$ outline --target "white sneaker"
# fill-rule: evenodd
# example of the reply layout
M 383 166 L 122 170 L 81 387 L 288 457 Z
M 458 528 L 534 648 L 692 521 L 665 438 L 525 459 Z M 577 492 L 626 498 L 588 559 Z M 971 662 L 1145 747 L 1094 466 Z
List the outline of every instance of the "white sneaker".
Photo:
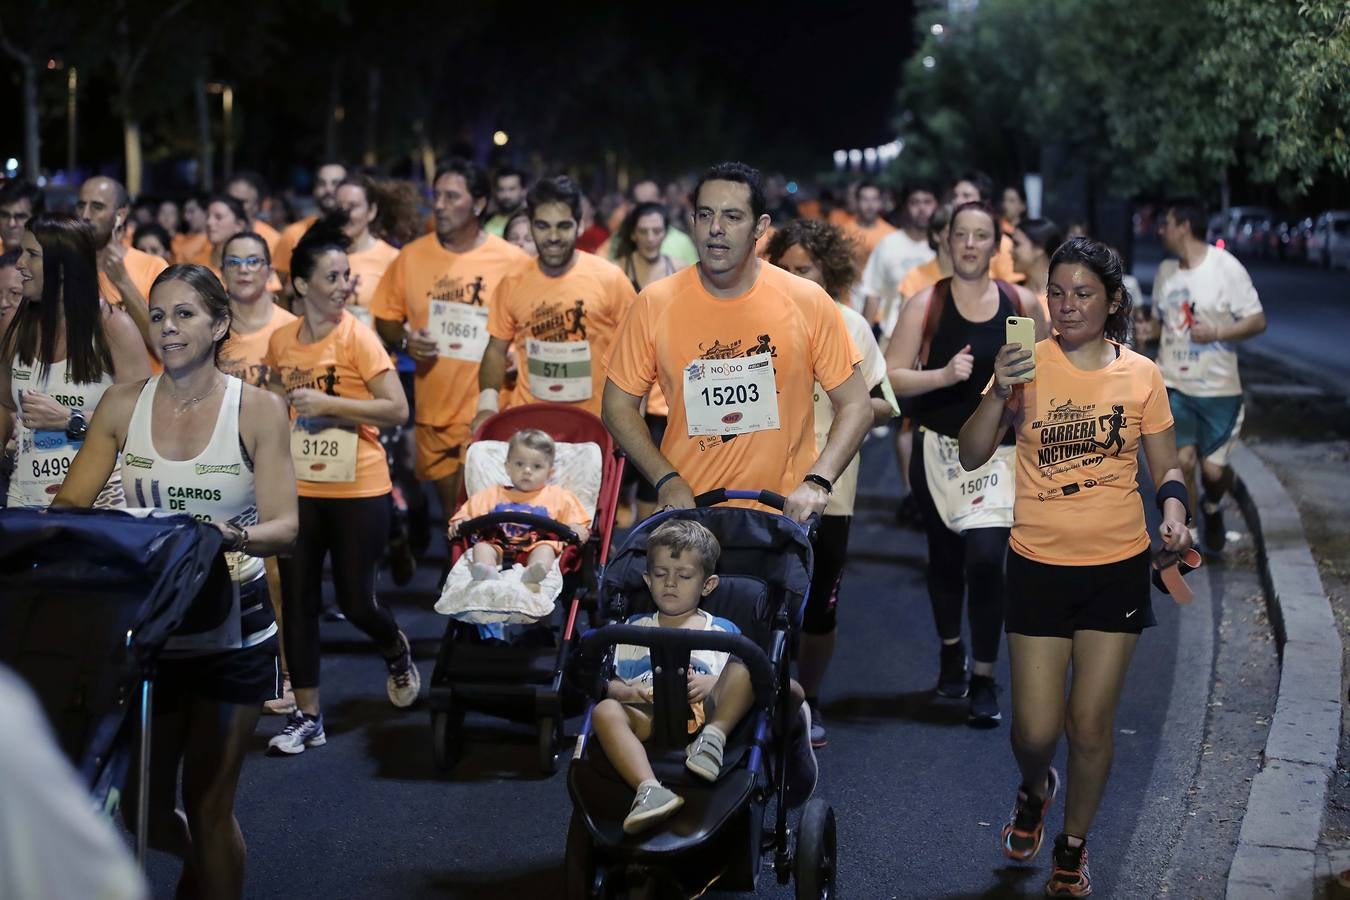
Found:
M 308 716 L 297 709 L 288 718 L 285 728 L 268 742 L 269 750 L 291 755 L 303 753 L 306 748 L 323 746 L 326 742 L 322 716 Z
M 399 636 L 403 649 L 397 658 L 386 661 L 388 669 L 387 694 L 393 706 L 400 708 L 410 707 L 417 699 L 420 693 L 420 674 L 412 657 L 410 644 L 405 634 L 400 631 Z

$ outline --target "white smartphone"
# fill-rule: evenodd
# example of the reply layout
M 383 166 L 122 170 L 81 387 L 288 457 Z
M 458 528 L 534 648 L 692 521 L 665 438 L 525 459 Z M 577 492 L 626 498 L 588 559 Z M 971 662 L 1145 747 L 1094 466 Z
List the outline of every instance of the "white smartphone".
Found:
M 1035 321 L 1030 317 L 1010 316 L 1006 320 L 1006 343 L 1019 343 L 1023 349 L 1032 353 L 1031 361 L 1034 367 L 1035 359 L 1036 328 Z M 1033 369 L 1029 376 L 1034 378 L 1035 373 Z

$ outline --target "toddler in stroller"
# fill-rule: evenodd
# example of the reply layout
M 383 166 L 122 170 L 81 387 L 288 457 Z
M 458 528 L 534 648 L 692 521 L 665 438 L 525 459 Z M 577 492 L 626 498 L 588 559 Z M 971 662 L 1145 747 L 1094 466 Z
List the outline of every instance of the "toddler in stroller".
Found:
M 625 833 L 635 834 L 652 827 L 678 810 L 684 800 L 657 781 L 642 743 L 651 737 L 654 706 L 653 672 L 650 653 L 645 647 L 618 645 L 615 651 L 615 677 L 608 685 L 608 697 L 597 705 L 591 717 L 595 733 L 609 760 L 637 795 L 623 824 Z M 640 613 L 628 619 L 628 625 L 741 633 L 735 624 L 699 608 L 700 600 L 716 589 L 719 579 L 715 572 L 720 549 L 713 534 L 697 522 L 676 519 L 666 522 L 650 534 L 647 549 L 647 571 L 642 574 L 658 612 Z M 694 650 L 687 671 L 688 697 L 695 724 L 704 723 L 686 750 L 685 768 L 706 781 L 715 781 L 720 773 L 727 736 L 752 707 L 754 695 L 747 667 L 724 651 Z
M 605 569 L 600 588 L 600 608 L 625 621 L 586 632 L 578 644 L 577 682 L 594 700 L 578 740 L 567 782 L 575 806 L 567 838 L 567 897 L 609 897 L 650 886 L 695 897 L 714 882 L 729 890 L 753 890 L 761 866 L 767 808 L 777 806 L 772 828 L 775 873 L 782 884 L 796 875 L 800 896 L 828 896 L 834 882 L 834 818 L 829 805 L 813 794 L 817 766 L 809 742 L 810 718 L 801 690 L 789 677 L 792 643 L 810 583 L 812 552 L 807 532 L 789 518 L 755 509 L 725 508 L 663 511 L 635 528 Z M 718 491 L 696 498 L 702 507 L 732 500 L 752 500 L 782 510 L 783 498 L 768 492 Z M 787 810 L 804 805 L 794 847 L 787 825 Z

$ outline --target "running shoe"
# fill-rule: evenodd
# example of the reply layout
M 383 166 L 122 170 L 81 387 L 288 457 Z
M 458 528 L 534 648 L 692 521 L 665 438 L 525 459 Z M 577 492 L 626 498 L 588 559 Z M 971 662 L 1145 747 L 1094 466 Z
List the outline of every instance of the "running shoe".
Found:
M 1028 862 L 1035 858 L 1041 847 L 1043 840 L 1045 815 L 1055 800 L 1060 784 L 1060 779 L 1056 770 L 1052 767 L 1048 768 L 1046 797 L 1036 798 L 1029 795 L 1024 786 L 1020 788 L 1009 821 L 1002 829 L 1002 846 L 1006 857 L 1021 862 Z
M 388 549 L 388 561 L 392 579 L 397 586 L 405 586 L 412 581 L 416 573 L 417 563 L 405 532 L 401 529 L 391 538 Z
M 968 675 L 968 661 L 963 642 L 950 645 L 943 644 L 941 648 L 939 681 L 936 689 L 938 695 L 946 698 L 957 699 L 965 698 L 969 692 Z
M 651 828 L 675 813 L 684 803 L 683 798 L 658 783 L 649 783 L 639 788 L 629 813 L 623 823 L 623 829 L 626 834 L 633 835 Z
M 819 749 L 826 746 L 828 742 L 826 735 L 826 730 L 823 723 L 823 717 L 818 706 L 812 704 L 810 712 L 812 723 L 810 731 L 810 741 L 813 749 Z
M 1075 848 L 1068 845 L 1066 835 L 1062 834 L 1056 838 L 1053 853 L 1053 868 L 1051 876 L 1045 887 L 1045 895 L 1049 897 L 1086 897 L 1091 895 L 1092 891 L 1088 862 L 1088 853 L 1085 843 Z
M 998 689 L 995 680 L 990 676 L 972 675 L 969 682 L 970 708 L 968 718 L 968 725 L 975 728 L 996 728 L 1002 717 L 997 697 Z
M 787 749 L 785 802 L 788 808 L 796 808 L 805 804 L 813 794 L 818 778 L 818 764 L 810 739 L 812 724 L 810 705 L 803 703 L 800 707 L 798 720 L 787 737 L 789 744 Z
M 412 657 L 410 645 L 406 635 L 400 631 L 399 638 L 402 648 L 398 656 L 385 661 L 388 667 L 387 694 L 392 704 L 399 708 L 407 708 L 417 700 L 420 692 L 420 674 Z
M 327 742 L 323 724 L 322 715 L 310 716 L 297 709 L 288 717 L 287 722 L 282 731 L 270 739 L 268 746 L 269 750 L 290 755 L 302 754 L 305 749 L 322 746 Z
M 724 756 L 724 748 L 723 741 L 714 736 L 710 736 L 705 731 L 701 731 L 686 748 L 686 769 L 708 782 L 715 782 L 720 774 Z
M 1208 553 L 1217 555 L 1223 551 L 1226 543 L 1226 533 L 1224 519 L 1221 505 L 1217 503 L 1213 504 L 1207 502 L 1202 502 L 1202 507 L 1204 526 L 1204 547 Z
M 264 712 L 280 715 L 289 715 L 296 710 L 296 703 L 290 679 L 288 675 L 284 677 L 282 693 L 279 697 L 263 702 Z

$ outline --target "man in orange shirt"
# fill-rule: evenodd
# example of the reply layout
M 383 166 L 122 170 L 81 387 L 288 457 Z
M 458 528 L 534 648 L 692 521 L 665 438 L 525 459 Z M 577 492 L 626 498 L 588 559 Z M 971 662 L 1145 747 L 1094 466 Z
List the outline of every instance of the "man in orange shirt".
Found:
M 488 318 L 489 341 L 480 365 L 478 412 L 471 427 L 475 429 L 496 411 L 505 374 L 508 347 L 515 351 L 518 377 L 507 406 L 546 401 L 574 404 L 599 415 L 605 380 L 603 361 L 609 357 L 615 332 L 637 296 L 632 285 L 618 265 L 576 249 L 582 202 L 580 188 L 565 175 L 541 180 L 532 187 L 526 198 L 538 258 L 501 281 Z
M 970 170 L 961 175 L 953 185 L 951 207 L 954 209 L 966 203 L 977 202 L 993 206 L 993 182 L 989 175 L 979 170 Z M 1015 271 L 1012 255 L 1012 239 L 1004 233 L 990 267 L 990 278 L 1000 280 L 1021 284 L 1025 277 Z
M 275 257 L 280 235 L 277 230 L 260 218 L 262 200 L 267 195 L 267 187 L 261 176 L 251 171 L 241 171 L 234 174 L 226 186 L 225 192 L 243 205 L 253 231 L 262 236 L 268 245 L 269 251 Z
M 857 213 L 852 223 L 844 227 L 844 233 L 855 242 L 855 259 L 858 272 L 863 272 L 871 255 L 883 238 L 897 230 L 882 218 L 882 193 L 878 184 L 866 179 L 857 186 Z M 851 289 L 851 304 L 856 311 L 863 312 L 867 294 L 860 278 Z
M 799 522 L 824 509 L 834 481 L 858 450 L 872 420 L 868 391 L 855 365 L 861 360 L 829 295 L 817 285 L 757 258 L 753 246 L 770 224 L 758 171 L 741 163 L 721 163 L 705 172 L 694 192 L 694 237 L 701 261 L 644 289 L 619 331 L 609 363 L 603 403 L 605 424 L 634 464 L 657 488 L 660 506 L 692 508 L 695 494 L 719 487 L 772 490 L 787 496 L 786 514 Z M 641 400 L 658 380 L 670 406 L 669 424 L 660 448 L 654 444 L 641 413 Z M 828 393 L 836 416 L 823 451 L 815 452 L 813 399 L 816 380 Z
M 315 170 L 313 193 L 319 212 L 292 223 L 283 229 L 273 251 L 272 268 L 283 282 L 288 281 L 291 255 L 296 245 L 304 234 L 322 216 L 337 209 L 336 190 L 347 176 L 347 168 L 340 162 L 325 162 Z
M 139 328 L 152 362 L 157 362 L 150 349 L 153 345 L 150 329 L 148 302 L 150 289 L 158 275 L 168 267 L 163 259 L 125 246 L 113 237 L 125 223 L 129 212 L 129 199 L 125 186 L 109 177 L 96 176 L 85 181 L 80 188 L 76 211 L 80 218 L 92 226 L 97 254 L 99 291 L 102 298 L 125 309 Z
M 489 339 L 487 324 L 498 285 L 505 276 L 531 260 L 521 249 L 481 229 L 480 218 L 488 200 L 489 180 L 482 168 L 465 160 L 451 160 L 433 180 L 433 202 L 436 232 L 408 243 L 386 271 L 370 304 L 378 332 L 387 345 L 404 346 L 416 364 L 414 408 L 417 477 L 435 482 L 446 518 L 456 509 L 462 477 L 461 466 L 476 408 L 478 369 Z

